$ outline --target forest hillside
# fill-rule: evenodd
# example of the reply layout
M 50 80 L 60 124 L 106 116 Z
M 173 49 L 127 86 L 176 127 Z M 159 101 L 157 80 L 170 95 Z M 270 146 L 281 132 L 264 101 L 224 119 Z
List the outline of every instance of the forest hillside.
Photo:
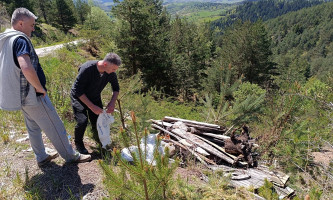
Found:
M 182 15 L 170 15 L 162 0 L 115 0 L 111 10 L 106 12 L 91 1 L 81 0 L 24 0 L 0 0 L 1 32 L 8 28 L 11 14 L 16 7 L 27 7 L 38 16 L 36 30 L 31 39 L 36 48 L 82 39 L 79 44 L 67 44 L 64 48 L 44 57 L 40 57 L 40 62 L 46 75 L 48 94 L 67 130 L 72 142 L 75 123 L 69 95 L 78 67 L 86 61 L 103 59 L 106 53 L 115 51 L 122 59 L 122 64 L 117 73 L 121 90 L 114 115 L 116 120 L 111 129 L 114 150 L 105 158 L 92 139 L 92 132 L 88 129 L 85 140 L 94 159 L 90 164 L 68 165 L 59 158 L 47 169 L 36 168 L 33 151 L 29 151 L 29 141 L 17 142 L 27 132 L 21 112 L 11 112 L 0 110 L 0 147 L 4 150 L 0 157 L 1 169 L 0 199 L 84 199 L 100 199 L 104 197 L 111 199 L 255 199 L 253 192 L 267 199 L 279 199 L 279 195 L 268 182 L 260 189 L 249 188 L 235 189 L 228 186 L 230 179 L 224 172 L 207 170 L 196 158 L 180 153 L 161 155 L 156 153 L 156 168 L 138 156 L 131 164 L 120 159 L 120 150 L 134 144 L 150 133 L 157 133 L 151 126 L 151 119 L 159 120 L 169 116 L 209 123 L 226 128 L 228 137 L 246 125 L 250 135 L 258 146 L 255 152 L 258 156 L 258 162 L 272 170 L 278 170 L 290 176 L 289 186 L 295 190 L 295 199 L 303 199 L 308 196 L 312 199 L 332 199 L 333 189 L 333 79 L 332 63 L 333 39 L 333 1 L 284 1 L 276 0 L 252 1 L 231 5 L 227 12 L 223 6 L 218 20 L 194 20 Z M 113 93 L 108 85 L 101 95 L 105 106 Z M 174 159 L 173 164 L 169 164 L 167 158 Z M 74 172 L 70 177 L 68 172 Z

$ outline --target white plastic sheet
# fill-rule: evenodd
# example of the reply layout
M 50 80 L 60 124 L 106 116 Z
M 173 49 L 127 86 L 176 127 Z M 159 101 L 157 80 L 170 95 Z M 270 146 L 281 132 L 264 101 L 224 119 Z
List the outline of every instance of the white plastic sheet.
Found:
M 140 147 L 143 155 L 146 152 L 146 161 L 152 164 L 153 165 L 157 164 L 156 163 L 154 159 L 154 149 L 157 148 L 160 154 L 164 155 L 164 150 L 169 144 L 162 141 L 161 142 L 159 147 L 156 147 L 156 138 L 157 134 L 149 134 L 147 137 L 147 141 L 146 150 L 145 152 L 145 142 L 143 137 L 140 142 Z M 138 147 L 136 146 L 129 146 L 131 147 L 122 149 L 121 154 L 122 158 L 128 161 L 133 161 L 133 156 L 132 158 L 131 152 L 137 156 L 138 158 L 139 156 Z
M 104 111 L 103 109 L 103 113 L 102 113 L 98 116 L 97 123 L 97 128 L 98 134 L 100 141 L 102 144 L 102 148 L 106 148 L 106 146 L 111 144 L 110 131 L 110 126 L 114 121 L 114 117 L 110 114 L 106 113 L 105 109 Z

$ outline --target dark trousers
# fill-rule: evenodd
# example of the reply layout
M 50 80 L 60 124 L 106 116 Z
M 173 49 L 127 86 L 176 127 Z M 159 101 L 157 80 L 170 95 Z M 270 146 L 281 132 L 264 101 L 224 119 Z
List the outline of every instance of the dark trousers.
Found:
M 76 98 L 71 95 L 71 101 L 74 114 L 74 117 L 76 121 L 76 124 L 74 134 L 74 138 L 75 144 L 79 145 L 83 145 L 83 139 L 84 133 L 88 124 L 88 119 L 89 119 L 92 129 L 93 134 L 93 138 L 96 142 L 100 143 L 96 126 L 98 115 L 97 115 L 90 110 L 83 102 Z M 102 102 L 100 98 L 99 100 L 91 102 L 93 103 L 101 108 L 103 108 Z

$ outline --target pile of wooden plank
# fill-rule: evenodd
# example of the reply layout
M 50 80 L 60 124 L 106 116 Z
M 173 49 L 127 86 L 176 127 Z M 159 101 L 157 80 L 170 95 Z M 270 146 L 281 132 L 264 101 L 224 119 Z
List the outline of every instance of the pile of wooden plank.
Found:
M 168 140 L 180 148 L 189 152 L 206 166 L 213 165 L 217 165 L 223 163 L 233 166 L 244 167 L 251 167 L 256 165 L 255 154 L 252 150 L 256 145 L 249 135 L 248 128 L 244 125 L 240 130 L 236 129 L 230 130 L 229 129 L 231 136 L 226 136 L 225 134 L 228 130 L 224 127 L 218 125 L 194 121 L 166 116 L 163 120 L 152 120 L 152 127 L 160 131 L 160 135 L 170 136 Z M 236 131 L 240 132 L 238 135 Z
M 278 171 L 270 170 L 265 165 L 257 166 L 256 155 L 253 150 L 256 145 L 249 135 L 248 127 L 244 125 L 240 128 L 232 128 L 228 129 L 217 125 L 166 116 L 161 120 L 152 120 L 152 127 L 160 131 L 159 135 L 163 138 L 164 141 L 170 142 L 183 151 L 185 151 L 191 154 L 198 160 L 208 168 L 212 170 L 221 170 L 230 175 L 230 184 L 236 187 L 250 187 L 256 190 L 257 189 L 264 185 L 265 179 L 273 183 L 275 191 L 279 194 L 279 199 L 287 198 L 294 195 L 294 190 L 288 187 L 286 184 L 290 176 Z M 255 194 L 256 199 L 265 199 Z M 231 136 L 225 136 L 227 132 Z

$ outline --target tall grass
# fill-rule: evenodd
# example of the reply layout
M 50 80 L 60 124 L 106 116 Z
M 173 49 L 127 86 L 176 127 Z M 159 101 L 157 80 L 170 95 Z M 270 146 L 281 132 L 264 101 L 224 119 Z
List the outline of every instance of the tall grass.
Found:
M 46 76 L 47 82 L 46 86 L 48 90 L 48 94 L 52 102 L 56 108 L 58 113 L 62 119 L 72 120 L 72 112 L 70 100 L 70 93 L 71 87 L 78 73 L 78 66 L 86 61 L 85 59 L 76 52 L 70 51 L 65 48 L 58 51 L 55 57 L 45 57 L 41 59 L 41 64 Z

